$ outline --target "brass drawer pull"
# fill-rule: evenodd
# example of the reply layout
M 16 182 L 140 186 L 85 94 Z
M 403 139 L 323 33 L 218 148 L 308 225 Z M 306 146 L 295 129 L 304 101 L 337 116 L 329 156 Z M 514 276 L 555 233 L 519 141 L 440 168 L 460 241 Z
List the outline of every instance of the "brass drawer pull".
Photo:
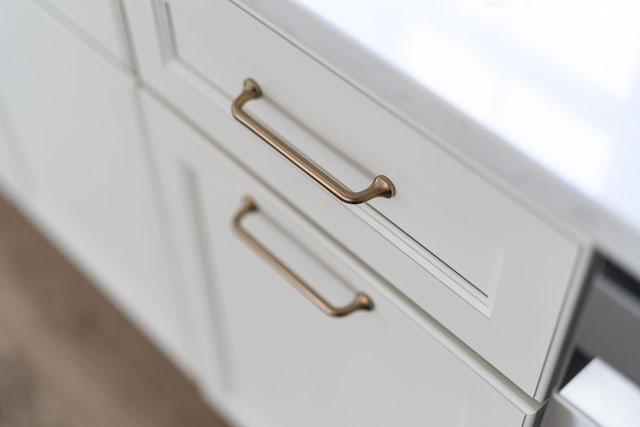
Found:
M 395 194 L 395 188 L 390 179 L 383 175 L 376 176 L 369 187 L 361 191 L 355 192 L 346 188 L 313 163 L 299 153 L 246 113 L 242 108 L 248 101 L 260 98 L 262 94 L 261 87 L 251 78 L 244 80 L 243 91 L 234 101 L 232 105 L 232 116 L 244 125 L 322 186 L 340 200 L 350 204 L 358 204 L 366 202 L 371 199 L 377 197 L 392 198 Z
M 353 301 L 347 305 L 342 307 L 334 307 L 320 295 L 309 285 L 242 227 L 241 223 L 243 218 L 250 213 L 258 211 L 258 207 L 252 199 L 247 197 L 238 213 L 234 216 L 232 224 L 234 231 L 252 248 L 272 265 L 277 270 L 289 280 L 294 286 L 298 290 L 318 308 L 327 315 L 337 317 L 347 316 L 357 310 L 371 310 L 373 307 L 373 302 L 368 295 L 361 292 L 357 293 Z

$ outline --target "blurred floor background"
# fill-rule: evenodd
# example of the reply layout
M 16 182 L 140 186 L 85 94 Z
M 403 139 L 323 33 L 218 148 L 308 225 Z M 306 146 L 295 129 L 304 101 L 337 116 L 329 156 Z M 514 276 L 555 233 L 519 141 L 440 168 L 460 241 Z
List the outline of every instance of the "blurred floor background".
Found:
M 193 385 L 121 314 L 49 243 L 4 199 L 0 198 L 0 427 L 167 427 L 222 427 L 226 425 L 204 402 Z

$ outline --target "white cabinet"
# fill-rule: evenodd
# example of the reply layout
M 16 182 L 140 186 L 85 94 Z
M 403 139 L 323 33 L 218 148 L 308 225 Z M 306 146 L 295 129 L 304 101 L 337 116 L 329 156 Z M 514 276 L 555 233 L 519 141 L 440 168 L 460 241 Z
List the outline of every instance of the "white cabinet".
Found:
M 589 255 L 578 238 L 451 147 L 447 141 L 415 127 L 353 83 L 230 1 L 196 0 L 99 0 L 95 4 L 76 0 L 5 0 L 0 7 L 0 179 L 30 215 L 150 334 L 192 375 L 211 399 L 239 423 L 249 426 L 416 426 L 503 427 L 530 426 L 548 394 Z M 394 183 L 395 192 L 353 206 L 327 192 L 334 186 L 358 191 L 370 185 L 380 173 Z M 329 317 L 331 306 L 345 307 L 361 292 L 373 299 L 373 311 L 360 309 L 340 318 Z M 251 98 L 241 84 L 249 76 L 259 83 L 262 95 Z M 130 57 L 122 5 L 130 22 L 134 55 Z M 237 214 L 247 196 L 258 208 Z M 135 75 L 127 58 L 136 56 L 140 75 Z
M 103 287 L 176 356 L 183 352 L 180 316 L 177 310 L 179 295 L 169 275 L 154 196 L 156 188 L 152 182 L 138 118 L 133 79 L 121 73 L 31 1 L 9 0 L 0 3 L 0 90 L 3 102 L 3 121 L 11 125 L 11 144 L 20 149 L 33 182 L 33 193 L 24 198 L 29 209 Z
M 143 80 L 215 140 L 218 129 L 210 118 L 221 111 L 230 118 L 232 101 L 242 92 L 244 79 L 250 77 L 259 83 L 263 95 L 242 107 L 249 117 L 271 131 L 294 151 L 347 188 L 360 190 L 370 185 L 377 174 L 384 174 L 393 182 L 397 193 L 389 199 L 380 197 L 358 206 L 347 206 L 330 195 L 333 204 L 318 210 L 315 199 L 327 197 L 328 192 L 261 139 L 236 122 L 240 137 L 219 141 L 231 155 L 243 162 L 248 169 L 327 229 L 346 227 L 343 218 L 346 209 L 370 228 L 359 234 L 366 240 L 342 237 L 344 244 L 376 268 L 380 274 L 529 395 L 544 401 L 566 325 L 558 321 L 565 315 L 563 301 L 571 300 L 583 255 L 579 244 L 566 232 L 511 197 L 464 160 L 447 150 L 447 142 L 434 135 L 421 133 L 364 94 L 348 82 L 233 3 L 202 0 L 158 0 L 143 2 L 125 1 Z M 398 261 L 391 262 L 367 242 L 382 237 L 399 252 Z
M 216 348 L 203 358 L 203 372 L 209 372 L 203 386 L 247 425 L 290 426 L 460 426 L 521 426 L 526 415 L 468 367 L 427 332 L 408 318 L 401 309 L 389 301 L 384 291 L 388 285 L 342 249 L 339 244 L 305 219 L 244 172 L 207 140 L 148 95 L 143 95 L 143 104 L 146 121 L 162 175 L 161 180 L 174 226 L 186 277 L 202 308 L 204 295 L 209 298 L 213 315 L 210 320 L 209 344 Z M 358 310 L 343 317 L 329 317 L 293 287 L 287 276 L 287 269 L 298 275 L 319 294 L 336 306 L 347 305 L 359 291 L 373 300 L 373 311 Z M 220 129 L 215 139 L 235 138 L 234 132 L 226 132 L 228 117 L 211 116 L 212 124 Z M 245 197 L 251 197 L 258 209 L 238 216 Z M 265 249 L 259 249 L 248 243 L 241 233 L 247 233 Z M 278 258 L 282 264 L 278 267 L 261 250 Z M 243 232 L 234 231 L 234 220 Z M 200 334 L 207 335 L 206 326 Z

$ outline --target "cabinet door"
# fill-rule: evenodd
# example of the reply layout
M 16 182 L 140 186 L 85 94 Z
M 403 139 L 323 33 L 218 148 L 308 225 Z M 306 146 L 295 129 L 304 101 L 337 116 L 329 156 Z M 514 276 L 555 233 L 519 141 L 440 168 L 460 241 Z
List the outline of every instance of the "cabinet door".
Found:
M 236 417 L 248 425 L 291 426 L 483 426 L 521 426 L 526 416 L 388 299 L 387 285 L 366 267 L 343 251 L 337 243 L 249 176 L 211 144 L 150 97 L 144 95 L 143 106 L 168 202 L 183 256 L 184 270 L 197 269 L 186 281 L 199 280 L 200 289 L 207 289 L 214 326 L 209 326 L 215 375 L 206 385 L 211 393 L 230 407 Z M 287 267 L 337 307 L 348 304 L 359 291 L 373 299 L 373 311 L 358 310 L 343 317 L 329 317 L 293 287 L 285 277 Z M 248 196 L 256 203 L 257 210 L 239 216 L 238 211 Z M 223 116 L 213 116 L 214 126 L 226 128 Z M 265 259 L 265 251 L 280 259 L 281 265 Z M 245 232 L 265 249 L 258 249 L 248 242 Z M 234 138 L 233 134 L 219 133 L 218 138 Z
M 11 120 L 12 140 L 23 154 L 33 180 L 34 192 L 30 205 L 45 227 L 99 283 L 174 355 L 182 352 L 180 318 L 176 310 L 176 298 L 169 276 L 162 246 L 161 232 L 154 203 L 154 187 L 151 182 L 141 134 L 133 81 L 119 72 L 29 0 L 7 0 L 0 3 L 0 88 L 6 120 Z

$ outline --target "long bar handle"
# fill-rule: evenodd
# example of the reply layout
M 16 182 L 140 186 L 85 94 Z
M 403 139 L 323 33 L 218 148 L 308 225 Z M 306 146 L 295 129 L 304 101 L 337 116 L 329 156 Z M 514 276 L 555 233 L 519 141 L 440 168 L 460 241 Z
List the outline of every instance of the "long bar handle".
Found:
M 237 234 L 245 242 L 268 262 L 288 280 L 299 291 L 319 309 L 327 315 L 335 317 L 342 317 L 350 314 L 358 310 L 371 310 L 373 307 L 373 302 L 369 296 L 362 292 L 358 292 L 352 302 L 345 306 L 341 307 L 335 307 L 324 298 L 300 277 L 242 227 L 242 219 L 249 214 L 258 210 L 258 208 L 253 199 L 246 197 L 241 208 L 235 215 L 232 222 L 233 229 Z
M 376 176 L 371 184 L 364 190 L 355 192 L 348 189 L 334 179 L 314 164 L 245 112 L 242 108 L 248 101 L 260 98 L 263 94 L 260 87 L 253 79 L 249 78 L 244 81 L 242 93 L 232 102 L 232 116 L 295 165 L 341 201 L 350 204 L 360 204 L 376 197 L 392 198 L 395 194 L 395 188 L 390 179 L 383 175 Z

